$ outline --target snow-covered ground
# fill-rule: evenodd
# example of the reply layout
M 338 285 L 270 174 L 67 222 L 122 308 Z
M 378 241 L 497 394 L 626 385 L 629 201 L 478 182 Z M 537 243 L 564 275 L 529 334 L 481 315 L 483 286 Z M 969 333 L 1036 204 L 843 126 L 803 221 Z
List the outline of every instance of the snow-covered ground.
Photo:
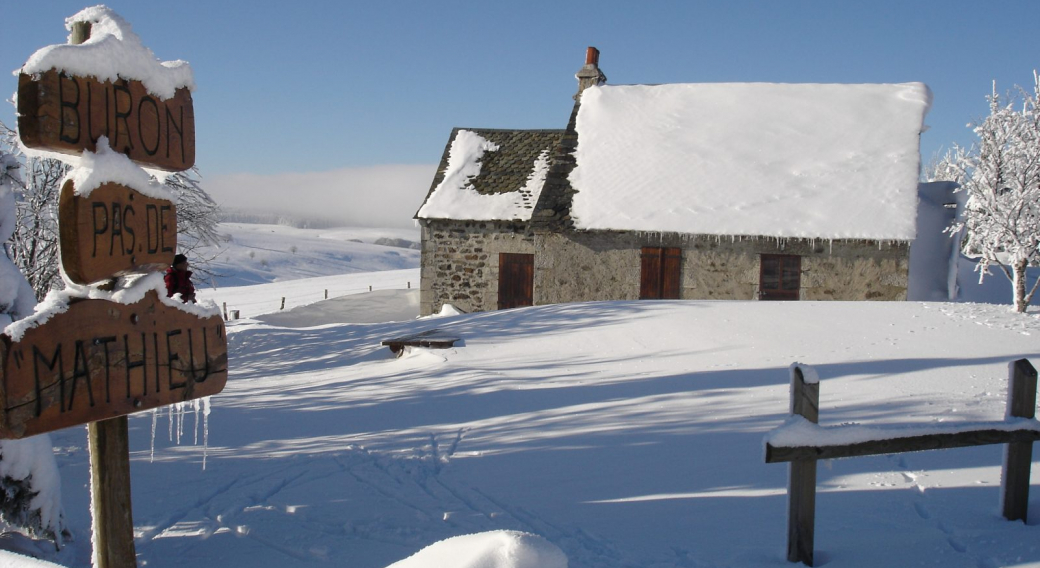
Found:
M 219 231 L 227 237 L 219 246 L 204 249 L 201 254 L 214 258 L 208 269 L 216 274 L 214 281 L 201 283 L 219 287 L 242 286 L 332 275 L 365 273 L 418 267 L 420 250 L 373 244 L 380 239 L 398 239 L 415 243 L 419 241 L 419 229 L 369 228 L 304 229 L 275 225 L 232 223 L 222 223 Z
M 278 225 L 235 223 L 222 223 L 219 231 L 226 237 L 218 247 L 204 249 L 200 254 L 214 258 L 207 269 L 216 275 L 210 279 L 198 278 L 198 298 L 212 301 L 229 311 L 238 310 L 240 317 L 250 317 L 280 310 L 284 296 L 286 310 L 324 299 L 327 290 L 328 298 L 379 290 L 419 288 L 419 249 L 374 244 L 391 240 L 415 243 L 419 241 L 418 229 L 367 228 L 302 229 Z M 376 309 L 373 318 L 383 313 Z
M 786 465 L 764 463 L 762 437 L 786 418 L 789 363 L 814 363 L 821 377 L 821 424 L 911 425 L 1003 419 L 1008 361 L 1025 356 L 1040 364 L 1040 314 L 1016 315 L 997 305 L 922 303 L 611 302 L 562 305 L 377 324 L 347 322 L 369 296 L 385 309 L 390 295 L 407 304 L 416 291 L 404 289 L 394 293 L 352 295 L 228 325 L 231 375 L 226 391 L 212 398 L 208 449 L 195 416 L 139 415 L 130 420 L 134 513 L 140 566 L 318 566 L 385 567 L 450 537 L 505 529 L 538 535 L 564 552 L 571 568 L 630 567 L 784 566 Z M 816 530 L 816 564 L 837 567 L 910 566 L 1040 566 L 1040 499 L 1034 493 L 1028 525 L 1003 521 L 998 513 L 1000 446 L 820 462 Z M 65 505 L 75 540 L 60 553 L 37 548 L 47 558 L 69 566 L 89 566 L 88 458 L 83 427 L 55 432 Z M 417 349 L 395 359 L 380 340 L 435 326 L 463 338 L 453 350 Z

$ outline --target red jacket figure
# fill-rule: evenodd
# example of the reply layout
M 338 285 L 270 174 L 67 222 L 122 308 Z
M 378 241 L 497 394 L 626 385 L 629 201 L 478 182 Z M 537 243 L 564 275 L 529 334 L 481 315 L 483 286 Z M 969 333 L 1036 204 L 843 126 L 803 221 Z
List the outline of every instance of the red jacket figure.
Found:
M 192 272 L 188 270 L 188 262 L 185 255 L 179 254 L 175 256 L 173 264 L 166 272 L 164 278 L 167 291 L 167 296 L 171 297 L 178 293 L 181 294 L 182 301 L 187 302 L 195 303 L 195 289 L 191 279 Z

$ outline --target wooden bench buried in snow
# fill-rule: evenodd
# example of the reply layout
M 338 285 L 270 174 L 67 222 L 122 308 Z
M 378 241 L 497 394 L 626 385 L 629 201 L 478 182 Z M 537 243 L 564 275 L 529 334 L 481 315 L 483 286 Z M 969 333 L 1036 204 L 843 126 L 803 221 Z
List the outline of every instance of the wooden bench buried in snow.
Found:
M 445 349 L 453 347 L 456 342 L 461 339 L 456 336 L 450 335 L 438 329 L 432 329 L 423 332 L 382 341 L 381 344 L 389 347 L 392 352 L 399 356 L 401 355 L 405 346 L 409 346 Z

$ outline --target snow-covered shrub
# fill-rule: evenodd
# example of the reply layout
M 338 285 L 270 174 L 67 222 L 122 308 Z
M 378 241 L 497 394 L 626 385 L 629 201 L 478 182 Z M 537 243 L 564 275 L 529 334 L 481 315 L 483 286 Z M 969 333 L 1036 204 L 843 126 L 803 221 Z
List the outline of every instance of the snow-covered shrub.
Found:
M 0 440 L 0 527 L 7 525 L 25 532 L 30 536 L 53 539 L 59 547 L 66 529 L 61 504 L 60 477 L 54 458 L 50 436 L 44 434 L 21 440 Z M 8 242 L 15 232 L 16 218 L 15 189 L 22 186 L 19 173 L 20 163 L 15 156 L 0 151 L 0 241 L 3 245 L 0 256 L 0 327 L 31 314 L 36 304 L 36 298 L 32 287 L 8 256 Z

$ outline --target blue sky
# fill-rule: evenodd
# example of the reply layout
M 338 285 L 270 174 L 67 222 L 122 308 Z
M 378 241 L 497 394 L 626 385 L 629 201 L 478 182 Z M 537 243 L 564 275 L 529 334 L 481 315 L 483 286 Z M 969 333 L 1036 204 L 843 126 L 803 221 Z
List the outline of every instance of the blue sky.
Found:
M 1034 0 L 974 2 L 960 0 L 843 2 L 833 1 L 628 2 L 571 0 L 510 2 L 416 1 L 301 1 L 296 2 L 189 0 L 158 2 L 112 0 L 107 4 L 132 24 L 135 31 L 160 59 L 185 59 L 192 64 L 198 86 L 195 95 L 198 165 L 208 176 L 288 174 L 396 164 L 436 164 L 452 127 L 561 128 L 567 124 L 576 85 L 573 75 L 582 66 L 586 45 L 601 49 L 601 67 L 613 84 L 745 81 L 786 82 L 925 82 L 935 93 L 922 142 L 924 160 L 952 142 L 971 143 L 971 134 L 964 124 L 987 113 L 985 98 L 995 78 L 1001 92 L 1017 84 L 1032 88 L 1032 69 L 1040 67 L 1040 2 Z M 65 41 L 64 19 L 88 4 L 62 0 L 3 0 L 0 69 L 15 70 L 39 47 Z M 17 79 L 4 73 L 0 91 L 13 94 Z M 0 119 L 13 126 L 14 110 L 4 107 Z

